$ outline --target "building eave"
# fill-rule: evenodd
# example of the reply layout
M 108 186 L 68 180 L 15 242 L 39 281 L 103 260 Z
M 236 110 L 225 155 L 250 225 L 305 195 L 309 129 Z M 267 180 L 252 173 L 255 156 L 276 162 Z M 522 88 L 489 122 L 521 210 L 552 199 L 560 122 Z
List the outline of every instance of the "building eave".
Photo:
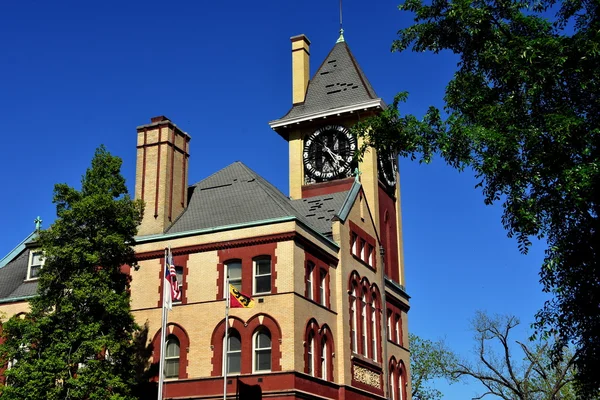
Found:
M 0 268 L 4 267 L 7 264 L 22 252 L 25 248 L 27 243 L 32 240 L 35 235 L 36 235 L 37 231 L 34 231 L 30 234 L 24 239 L 12 250 L 4 257 L 0 260 Z
M 360 111 L 366 111 L 370 109 L 378 109 L 383 110 L 387 107 L 384 102 L 380 97 L 375 99 L 366 101 L 347 106 L 337 108 L 303 115 L 296 117 L 286 118 L 270 121 L 269 126 L 276 131 L 279 128 L 288 128 L 306 121 L 311 121 L 319 119 L 324 119 L 333 116 L 339 116 L 346 113 L 350 113 Z
M 10 303 L 14 303 L 19 302 L 26 301 L 34 297 L 35 297 L 35 295 L 31 295 L 29 296 L 25 296 L 10 298 L 0 299 L 0 304 Z
M 314 235 L 318 240 L 335 251 L 339 251 L 339 244 L 330 239 L 326 236 L 316 231 L 312 228 L 304 223 L 294 216 L 286 216 L 277 218 L 255 221 L 245 223 L 226 225 L 215 227 L 172 233 L 157 234 L 144 236 L 135 237 L 135 244 L 149 243 L 154 242 L 207 234 L 239 229 L 260 226 L 269 225 L 286 222 L 290 222 L 294 221 L 303 228 Z

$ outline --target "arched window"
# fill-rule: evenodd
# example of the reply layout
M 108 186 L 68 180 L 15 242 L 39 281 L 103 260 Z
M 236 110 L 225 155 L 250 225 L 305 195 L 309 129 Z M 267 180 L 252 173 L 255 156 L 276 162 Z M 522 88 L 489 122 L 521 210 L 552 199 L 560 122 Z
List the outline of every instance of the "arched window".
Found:
M 389 384 L 390 396 L 391 400 L 396 400 L 396 382 L 394 376 L 394 370 L 392 369 L 390 369 L 389 374 Z
M 378 331 L 377 327 L 376 308 L 376 301 L 374 293 L 371 305 L 371 329 L 372 357 L 374 361 L 377 361 L 377 352 L 378 354 L 377 345 Z
M 265 294 L 271 292 L 271 258 L 268 256 L 260 256 L 253 259 L 254 267 L 254 294 Z
M 315 371 L 315 367 L 314 358 L 315 354 L 314 349 L 315 351 L 314 344 L 315 338 L 313 333 L 312 331 L 309 335 L 307 343 L 307 371 L 309 375 L 314 376 Z
M 239 333 L 235 330 L 230 330 L 228 333 L 228 337 L 226 349 L 227 353 L 227 374 L 239 374 L 241 371 L 241 338 Z
M 323 335 L 322 339 L 321 350 L 321 378 L 327 380 L 328 378 L 327 360 L 328 356 L 327 341 L 327 337 Z
M 254 372 L 271 371 L 271 336 L 269 331 L 265 328 L 261 328 L 254 334 L 253 343 L 253 357 L 254 355 L 253 368 Z
M 403 369 L 400 365 L 398 372 L 398 399 L 400 400 L 404 400 L 404 386 L 403 373 Z
M 241 260 L 232 260 L 225 263 L 225 276 L 229 278 L 229 283 L 235 287 L 240 291 L 242 290 L 242 265 Z M 224 296 L 228 295 L 229 291 L 229 287 L 225 287 Z
M 367 332 L 368 328 L 367 319 L 367 304 L 366 297 L 363 293 L 362 300 L 361 310 L 362 328 L 361 336 L 362 338 L 362 346 L 363 354 L 366 358 L 368 355 L 368 339 Z
M 357 351 L 357 316 L 356 291 L 356 287 L 353 287 L 351 295 L 351 327 L 352 351 L 356 353 Z
M 178 339 L 175 335 L 169 335 L 166 341 L 164 362 L 165 362 L 164 366 L 165 370 L 164 369 L 165 378 L 169 379 L 178 378 L 179 376 L 180 347 L 180 343 Z

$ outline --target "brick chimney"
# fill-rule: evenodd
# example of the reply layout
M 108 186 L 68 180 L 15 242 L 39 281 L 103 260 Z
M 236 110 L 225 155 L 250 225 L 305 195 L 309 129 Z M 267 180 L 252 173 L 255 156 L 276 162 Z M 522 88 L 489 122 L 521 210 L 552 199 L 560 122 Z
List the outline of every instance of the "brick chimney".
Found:
M 137 127 L 137 152 L 135 198 L 142 199 L 145 203 L 144 217 L 138 231 L 141 236 L 163 233 L 184 210 L 187 206 L 188 166 L 190 136 L 181 130 L 165 116 L 152 117 L 150 124 Z
M 305 99 L 306 91 L 310 77 L 310 67 L 309 63 L 310 55 L 309 51 L 310 47 L 310 40 L 303 34 L 290 37 L 292 44 L 292 84 L 293 104 L 302 103 Z

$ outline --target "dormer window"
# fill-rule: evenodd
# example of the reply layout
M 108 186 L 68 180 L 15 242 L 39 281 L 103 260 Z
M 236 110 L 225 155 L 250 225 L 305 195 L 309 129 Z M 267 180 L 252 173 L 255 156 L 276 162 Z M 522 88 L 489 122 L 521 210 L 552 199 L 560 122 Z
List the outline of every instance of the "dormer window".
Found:
M 27 279 L 37 279 L 40 271 L 44 264 L 44 259 L 43 252 L 38 250 L 39 251 L 34 251 L 30 251 L 29 264 L 27 276 Z

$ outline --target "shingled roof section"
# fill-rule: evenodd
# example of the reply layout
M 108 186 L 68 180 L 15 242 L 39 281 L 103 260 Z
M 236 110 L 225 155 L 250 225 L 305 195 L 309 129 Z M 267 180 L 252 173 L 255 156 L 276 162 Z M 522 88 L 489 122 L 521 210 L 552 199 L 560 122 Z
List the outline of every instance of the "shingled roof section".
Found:
M 305 100 L 303 103 L 295 104 L 286 115 L 278 121 L 282 122 L 285 120 L 353 105 L 378 98 L 374 90 L 352 54 L 346 42 L 337 42 L 331 51 L 308 84 Z
M 312 227 L 311 222 L 299 214 L 286 196 L 263 178 L 239 161 L 232 164 L 190 187 L 191 192 L 188 207 L 169 229 L 166 233 L 175 233 L 262 221 L 285 217 L 296 217 L 305 224 Z
M 0 301 L 20 298 L 32 296 L 36 294 L 37 286 L 37 280 L 29 281 L 25 281 L 27 274 L 29 258 L 29 249 L 27 248 L 1 268 L 0 269 Z
M 292 204 L 303 217 L 310 221 L 315 230 L 330 238 L 332 237 L 332 219 L 341 209 L 348 195 L 349 191 L 345 191 L 315 197 L 293 200 Z

